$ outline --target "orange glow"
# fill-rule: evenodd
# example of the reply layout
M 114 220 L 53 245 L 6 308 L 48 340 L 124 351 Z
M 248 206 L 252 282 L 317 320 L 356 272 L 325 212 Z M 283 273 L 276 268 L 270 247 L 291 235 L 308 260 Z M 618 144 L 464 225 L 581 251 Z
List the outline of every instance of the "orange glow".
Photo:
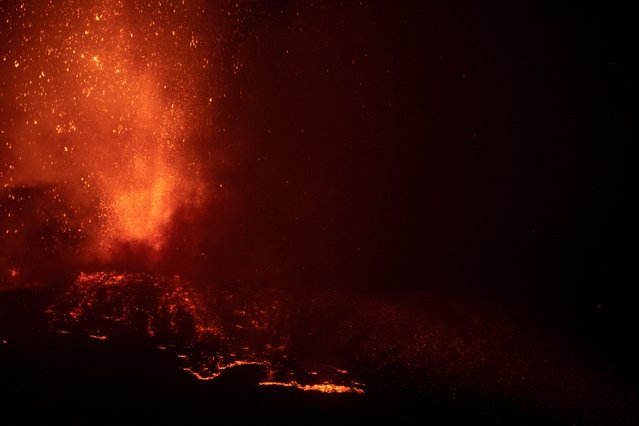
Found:
M 134 183 L 131 188 L 125 185 L 113 189 L 110 209 L 112 221 L 108 236 L 113 240 L 118 239 L 126 241 L 143 241 L 148 243 L 155 249 L 160 249 L 162 238 L 162 227 L 170 220 L 173 209 L 172 201 L 175 200 L 174 189 L 170 177 L 155 168 L 150 169 L 145 163 L 135 167 Z
M 202 202 L 203 186 L 198 162 L 189 149 L 193 136 L 210 110 L 212 97 L 211 72 L 207 69 L 216 51 L 209 41 L 210 30 L 204 31 L 206 19 L 200 2 L 165 1 L 149 3 L 90 0 L 77 7 L 76 1 L 22 2 L 2 38 L 22 41 L 4 53 L 4 61 L 12 66 L 0 68 L 2 80 L 11 82 L 3 96 L 15 102 L 0 115 L 3 137 L 11 142 L 9 173 L 0 174 L 0 183 L 5 187 L 43 183 L 70 185 L 76 189 L 76 210 L 87 204 L 97 207 L 97 217 L 81 230 L 95 242 L 94 253 L 106 260 L 121 243 L 140 243 L 156 251 L 163 247 L 167 227 L 177 210 L 197 208 Z M 35 11 L 41 19 L 32 18 Z
M 213 373 L 209 375 L 205 375 L 198 372 L 189 367 L 184 367 L 183 370 L 191 374 L 197 378 L 198 380 L 207 381 L 212 380 L 218 377 L 220 373 Z
M 263 309 L 265 305 L 235 299 L 228 293 L 209 293 L 206 300 L 197 289 L 177 275 L 170 278 L 150 273 L 132 273 L 98 272 L 94 273 L 80 273 L 76 280 L 57 301 L 46 309 L 51 329 L 63 334 L 71 333 L 85 335 L 97 340 L 105 340 L 126 330 L 140 337 L 158 339 L 156 347 L 161 351 L 172 349 L 181 369 L 199 380 L 208 381 L 219 377 L 222 371 L 244 366 L 255 366 L 257 371 L 263 372 L 263 381 L 258 385 L 291 387 L 303 391 L 330 393 L 364 393 L 362 385 L 352 380 L 347 370 L 328 365 L 307 366 L 294 372 L 288 368 L 286 337 L 282 340 L 277 321 L 281 313 L 277 299 L 271 302 L 272 310 Z
M 360 387 L 356 386 L 350 386 L 338 385 L 330 383 L 312 384 L 308 384 L 304 385 L 294 381 L 290 382 L 280 382 L 266 381 L 259 384 L 261 386 L 274 386 L 291 387 L 306 391 L 312 391 L 326 393 L 350 393 L 363 394 L 364 390 Z
M 107 336 L 97 335 L 89 335 L 90 338 L 98 340 L 106 340 L 108 338 Z

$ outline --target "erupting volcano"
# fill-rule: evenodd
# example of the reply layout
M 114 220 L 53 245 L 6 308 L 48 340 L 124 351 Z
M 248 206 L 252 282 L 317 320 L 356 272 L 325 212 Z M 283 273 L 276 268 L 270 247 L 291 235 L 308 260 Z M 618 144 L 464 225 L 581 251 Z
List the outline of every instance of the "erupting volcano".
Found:
M 624 422 L 637 419 L 635 350 L 628 346 L 629 301 L 612 271 L 623 270 L 624 255 L 612 255 L 608 200 L 626 200 L 614 191 L 623 174 L 606 174 L 616 149 L 600 147 L 601 141 L 625 136 L 609 63 L 624 65 L 615 53 L 605 14 L 548 12 L 540 2 L 478 6 L 445 2 L 266 0 L 11 0 L 0 3 L 0 390 L 13 396 L 0 402 L 26 416 L 36 407 L 61 420 L 108 414 L 107 421 L 138 419 L 200 424 L 216 419 L 301 421 L 469 422 Z
M 2 128 L 4 169 L 1 173 L 5 213 L 3 265 L 9 265 L 8 286 L 49 284 L 35 282 L 56 273 L 66 274 L 85 265 L 144 270 L 138 273 L 80 272 L 72 285 L 47 308 L 52 332 L 79 333 L 98 338 L 127 335 L 157 341 L 159 347 L 178 347 L 184 370 L 205 381 L 213 378 L 228 366 L 251 364 L 263 366 L 265 373 L 263 384 L 289 386 L 329 392 L 362 391 L 354 385 L 328 382 L 329 376 L 345 376 L 338 367 L 325 366 L 332 374 L 304 373 L 312 380 L 296 378 L 284 354 L 286 330 L 277 330 L 278 301 L 252 301 L 249 307 L 229 295 L 196 295 L 178 277 L 168 278 L 144 271 L 158 269 L 168 256 L 189 262 L 167 244 L 174 222 L 192 219 L 212 194 L 206 186 L 223 187 L 204 180 L 197 141 L 213 133 L 212 111 L 222 92 L 216 87 L 221 35 L 210 6 L 202 2 L 176 2 L 132 3 L 102 0 L 91 2 L 25 2 L 8 7 L 3 35 L 3 89 Z M 29 253 L 63 259 L 64 265 L 19 265 Z
M 121 1 L 65 2 L 35 2 L 4 5 L 2 68 L 2 128 L 4 169 L 1 176 L 5 195 L 12 198 L 12 191 L 27 186 L 49 184 L 72 190 L 71 198 L 64 200 L 71 211 L 65 222 L 70 231 L 85 236 L 90 247 L 83 247 L 84 252 L 105 259 L 121 244 L 143 245 L 154 251 L 161 250 L 166 229 L 177 210 L 198 208 L 202 201 L 201 167 L 189 145 L 201 130 L 214 96 L 210 66 L 215 52 L 203 36 L 206 20 L 201 5 L 162 3 L 129 3 Z M 3 230 L 6 241 L 19 232 L 28 232 L 29 223 L 19 223 L 16 228 Z M 95 206 L 95 210 L 87 214 L 87 205 Z

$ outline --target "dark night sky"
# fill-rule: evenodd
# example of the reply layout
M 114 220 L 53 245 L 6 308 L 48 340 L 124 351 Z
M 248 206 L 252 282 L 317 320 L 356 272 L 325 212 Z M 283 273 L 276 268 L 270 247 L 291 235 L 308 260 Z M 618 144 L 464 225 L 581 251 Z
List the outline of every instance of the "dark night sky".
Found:
M 229 204 L 238 208 L 210 226 L 212 235 L 232 222 L 226 240 L 216 239 L 230 259 L 245 258 L 252 268 L 277 279 L 284 276 L 364 289 L 390 290 L 420 288 L 464 291 L 545 305 L 554 310 L 590 310 L 625 288 L 614 275 L 625 262 L 618 227 L 625 225 L 628 114 L 624 97 L 628 69 L 623 12 L 608 8 L 555 6 L 541 1 L 530 4 L 407 2 L 399 6 L 379 2 L 315 4 L 293 2 L 264 10 L 234 41 L 241 70 L 228 78 L 228 97 L 220 101 L 219 130 L 229 142 L 224 149 L 230 159 L 223 180 L 237 190 Z
M 626 85 L 629 79 L 628 14 L 612 5 L 573 6 L 551 2 L 403 2 L 399 5 L 388 2 L 274 2 L 261 6 L 254 20 L 246 23 L 229 48 L 243 67 L 228 79 L 228 97 L 221 102 L 219 112 L 220 131 L 229 142 L 225 149 L 231 162 L 221 180 L 237 191 L 229 195 L 225 212 L 213 213 L 207 236 L 216 259 L 209 263 L 223 279 L 265 280 L 290 286 L 324 286 L 401 295 L 423 290 L 497 300 L 559 329 L 614 365 L 623 358 L 627 369 L 635 352 L 628 348 L 627 332 L 634 319 L 631 309 L 629 234 L 629 119 Z

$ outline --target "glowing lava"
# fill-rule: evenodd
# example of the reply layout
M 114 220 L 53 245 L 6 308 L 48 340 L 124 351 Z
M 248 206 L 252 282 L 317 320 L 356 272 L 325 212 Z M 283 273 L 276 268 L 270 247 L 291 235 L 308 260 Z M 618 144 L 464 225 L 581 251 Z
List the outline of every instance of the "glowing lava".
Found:
M 75 208 L 98 201 L 98 215 L 78 226 L 82 232 L 97 242 L 96 250 L 104 257 L 120 243 L 140 243 L 157 250 L 162 247 L 165 228 L 178 209 L 198 206 L 201 201 L 202 185 L 198 161 L 189 154 L 189 143 L 211 104 L 210 65 L 215 50 L 206 40 L 207 13 L 199 2 L 164 1 L 150 2 L 126 2 L 118 0 L 72 1 L 59 2 L 34 0 L 3 6 L 2 16 L 8 17 L 1 28 L 0 76 L 2 107 L 0 114 L 0 134 L 4 167 L 0 174 L 0 183 L 6 188 L 45 183 L 75 187 Z
M 178 276 L 170 277 L 144 273 L 126 274 L 100 272 L 91 274 L 81 273 L 74 282 L 47 310 L 50 328 L 57 333 L 82 335 L 99 340 L 127 336 L 143 341 L 154 342 L 160 351 L 172 350 L 181 364 L 181 369 L 199 380 L 206 381 L 217 379 L 223 371 L 239 367 L 251 366 L 263 374 L 264 380 L 259 380 L 258 385 L 293 387 L 300 390 L 327 393 L 363 393 L 362 385 L 351 380 L 347 370 L 337 368 L 327 363 L 319 365 L 309 360 L 296 360 L 287 343 L 294 333 L 288 329 L 293 322 L 288 320 L 292 308 L 283 306 L 280 300 L 262 295 L 243 297 L 223 291 L 204 295 L 195 287 Z

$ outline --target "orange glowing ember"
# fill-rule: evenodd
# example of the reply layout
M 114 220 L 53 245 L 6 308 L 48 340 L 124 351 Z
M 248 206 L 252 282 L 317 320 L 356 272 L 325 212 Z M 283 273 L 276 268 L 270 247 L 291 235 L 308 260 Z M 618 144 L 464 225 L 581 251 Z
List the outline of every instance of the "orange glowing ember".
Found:
M 183 371 L 202 381 L 215 380 L 225 371 L 240 367 L 251 367 L 260 374 L 259 386 L 274 386 L 291 387 L 298 390 L 328 393 L 364 393 L 363 386 L 350 378 L 349 371 L 327 364 L 313 364 L 313 368 L 301 361 L 294 368 L 287 343 L 291 332 L 279 327 L 287 327 L 288 310 L 276 299 L 265 305 L 263 297 L 243 299 L 227 292 L 209 293 L 206 297 L 190 283 L 177 276 L 169 278 L 154 274 L 140 273 L 101 273 L 81 273 L 73 284 L 46 311 L 51 329 L 59 333 L 73 333 L 87 336 L 93 339 L 104 340 L 124 334 L 142 339 L 153 339 L 157 344 L 157 350 L 173 352 Z
M 3 25 L 2 39 L 11 40 L 1 53 L 0 72 L 3 94 L 7 106 L 0 114 L 0 128 L 9 166 L 0 176 L 0 182 L 5 188 L 36 183 L 50 183 L 77 187 L 77 206 L 99 200 L 98 218 L 83 224 L 81 231 L 98 241 L 96 249 L 104 256 L 121 242 L 142 243 L 157 250 L 162 247 L 165 228 L 178 209 L 201 204 L 202 184 L 197 160 L 190 155 L 189 144 L 211 105 L 210 65 L 215 49 L 207 41 L 207 14 L 200 2 L 165 1 L 159 2 L 132 2 L 101 0 L 83 2 L 25 1 L 20 4 Z
M 259 383 L 260 386 L 272 386 L 291 387 L 306 391 L 312 391 L 324 393 L 350 393 L 363 394 L 364 390 L 360 387 L 356 386 L 350 386 L 338 385 L 330 383 L 313 384 L 305 385 L 295 382 L 297 381 L 285 382 L 272 382 L 268 381 Z

